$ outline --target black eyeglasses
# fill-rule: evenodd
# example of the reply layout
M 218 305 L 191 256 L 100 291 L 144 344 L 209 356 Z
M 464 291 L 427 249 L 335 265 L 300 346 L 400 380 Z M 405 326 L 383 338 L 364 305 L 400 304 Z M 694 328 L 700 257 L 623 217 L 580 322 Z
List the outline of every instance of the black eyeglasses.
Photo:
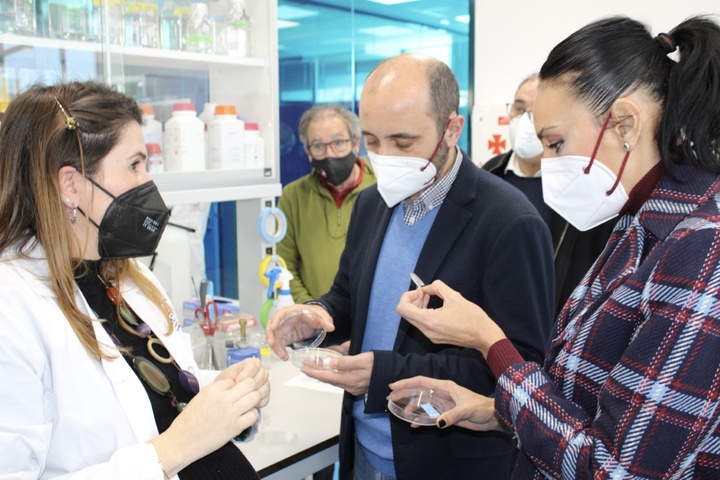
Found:
M 337 139 L 330 142 L 322 143 L 323 142 L 314 143 L 310 144 L 308 148 L 311 154 L 315 157 L 319 157 L 325 154 L 328 146 L 331 148 L 332 152 L 336 154 L 340 154 L 347 153 L 351 148 L 351 138 L 344 139 Z

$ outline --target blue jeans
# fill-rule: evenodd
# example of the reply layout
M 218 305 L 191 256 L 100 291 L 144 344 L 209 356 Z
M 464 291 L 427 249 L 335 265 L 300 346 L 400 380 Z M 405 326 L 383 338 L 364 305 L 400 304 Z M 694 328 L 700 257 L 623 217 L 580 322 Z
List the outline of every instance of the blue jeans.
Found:
M 353 480 L 395 480 L 395 477 L 385 475 L 374 468 L 374 467 L 365 454 L 363 448 L 359 443 L 356 437 L 355 442 L 353 472 Z

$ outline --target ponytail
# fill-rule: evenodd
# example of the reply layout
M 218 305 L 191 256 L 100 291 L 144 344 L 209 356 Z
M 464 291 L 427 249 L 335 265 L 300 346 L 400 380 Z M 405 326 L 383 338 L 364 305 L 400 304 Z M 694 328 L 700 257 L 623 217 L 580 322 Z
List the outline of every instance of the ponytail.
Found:
M 658 146 L 662 160 L 685 161 L 693 163 L 706 170 L 720 174 L 720 159 L 718 155 L 720 136 L 720 27 L 707 17 L 699 16 L 688 19 L 672 30 L 668 36 L 678 48 L 679 60 L 671 70 L 669 78 L 663 116 L 658 128 Z

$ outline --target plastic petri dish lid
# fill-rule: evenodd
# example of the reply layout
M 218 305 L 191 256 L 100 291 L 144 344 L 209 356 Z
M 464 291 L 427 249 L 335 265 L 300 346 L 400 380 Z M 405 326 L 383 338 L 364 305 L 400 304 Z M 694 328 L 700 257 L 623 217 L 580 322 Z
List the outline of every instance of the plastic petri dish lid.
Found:
M 326 331 L 321 328 L 321 320 L 320 316 L 311 310 L 303 309 L 304 310 L 294 311 L 290 313 L 281 320 L 275 334 L 277 338 L 283 339 L 288 347 L 294 350 L 319 347 L 326 335 Z
M 307 368 L 317 370 L 331 370 L 330 363 L 330 358 L 337 358 L 342 356 L 342 354 L 333 350 L 321 348 L 308 348 L 296 350 L 292 353 L 292 364 L 299 368 Z
M 440 398 L 433 394 L 432 390 L 416 389 L 408 389 L 401 392 L 403 396 L 394 400 L 390 399 L 388 402 L 388 410 L 397 417 L 412 424 L 428 426 L 434 426 L 442 413 L 454 407 L 452 400 Z

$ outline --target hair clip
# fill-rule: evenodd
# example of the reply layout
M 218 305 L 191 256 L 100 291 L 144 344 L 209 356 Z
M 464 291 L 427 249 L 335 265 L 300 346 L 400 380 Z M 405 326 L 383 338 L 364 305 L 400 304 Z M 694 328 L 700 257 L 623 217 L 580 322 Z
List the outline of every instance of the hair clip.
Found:
M 68 114 L 56 96 L 52 95 L 51 96 L 55 101 L 61 110 L 65 117 L 65 128 L 68 130 L 73 131 L 77 130 L 78 126 L 76 119 Z

